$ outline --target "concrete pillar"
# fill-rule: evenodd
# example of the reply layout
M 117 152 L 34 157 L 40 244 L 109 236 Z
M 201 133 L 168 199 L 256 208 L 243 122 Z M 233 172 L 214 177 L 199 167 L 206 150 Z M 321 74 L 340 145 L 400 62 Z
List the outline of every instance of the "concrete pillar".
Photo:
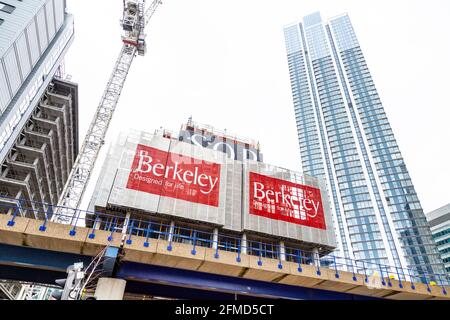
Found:
M 213 249 L 217 249 L 218 245 L 218 228 L 215 228 L 213 232 L 213 243 L 212 247 Z
M 122 279 L 106 278 L 100 278 L 97 285 L 94 296 L 99 300 L 123 300 L 124 292 L 125 294 L 126 281 Z
M 248 250 L 247 252 L 247 238 L 245 232 L 242 236 L 241 245 L 241 253 L 243 254 L 247 254 Z
M 172 221 L 170 223 L 169 233 L 168 240 L 170 242 L 172 242 L 173 238 L 174 230 L 175 223 L 176 222 Z
M 286 259 L 285 246 L 284 241 L 280 241 L 279 245 L 280 247 L 280 260 L 282 261 L 286 261 Z
M 315 248 L 313 248 L 312 252 L 314 261 L 313 263 L 315 263 L 313 264 L 320 267 L 319 255 L 319 251 L 317 247 Z
M 105 278 L 110 277 L 112 276 L 114 269 L 115 266 L 118 261 L 117 261 L 119 253 L 119 248 L 110 246 L 111 247 L 107 247 L 105 254 L 104 259 L 102 266 L 102 274 Z

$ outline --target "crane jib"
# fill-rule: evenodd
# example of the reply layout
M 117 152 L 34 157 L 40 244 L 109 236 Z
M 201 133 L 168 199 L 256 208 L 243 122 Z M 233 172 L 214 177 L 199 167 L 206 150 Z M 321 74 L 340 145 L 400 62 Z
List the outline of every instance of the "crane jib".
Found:
M 63 189 L 58 202 L 58 213 L 52 216 L 52 221 L 63 223 L 71 223 L 75 216 L 79 206 L 99 153 L 100 148 L 104 144 L 94 144 L 90 143 L 93 137 L 99 139 L 103 142 L 105 137 L 112 117 L 119 99 L 128 71 L 133 60 L 134 54 L 137 51 L 139 55 L 144 55 L 146 51 L 145 36 L 144 28 L 147 24 L 159 5 L 163 3 L 159 0 L 154 0 L 145 11 L 145 0 L 124 0 L 124 16 L 121 22 L 124 33 L 122 39 L 124 46 L 114 68 L 98 107 L 85 138 L 69 177 Z

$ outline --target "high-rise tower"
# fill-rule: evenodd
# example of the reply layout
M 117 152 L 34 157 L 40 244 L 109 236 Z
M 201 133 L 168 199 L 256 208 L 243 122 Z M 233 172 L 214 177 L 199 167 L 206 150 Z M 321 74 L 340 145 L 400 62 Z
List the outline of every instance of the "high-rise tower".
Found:
M 344 14 L 331 19 L 327 23 L 322 20 L 319 12 L 304 17 L 302 22 L 286 26 L 284 30 L 303 170 L 307 174 L 324 178 L 330 192 L 340 255 L 349 258 L 410 269 L 419 274 L 443 273 L 442 266 L 420 203 L 381 102 L 348 15 Z
M 32 218 L 41 218 L 45 215 L 50 219 L 52 212 L 52 205 L 56 205 L 78 153 L 78 86 L 63 79 L 63 59 L 74 38 L 74 17 L 66 12 L 66 0 L 1 0 L 0 5 L 0 206 L 0 214 L 15 214 Z M 50 290 L 36 286 L 25 286 L 0 281 L 0 300 L 2 295 L 9 299 L 48 299 Z
M 0 189 L 0 202 L 8 202 L 12 199 L 28 203 L 48 203 L 56 205 L 78 152 L 78 90 L 77 85 L 61 79 L 62 69 L 62 61 L 74 38 L 74 23 L 73 16 L 65 12 L 66 0 L 37 0 L 19 1 L 5 0 L 0 3 Z M 38 209 L 44 213 L 49 209 L 42 205 Z M 26 216 L 28 212 L 20 212 Z

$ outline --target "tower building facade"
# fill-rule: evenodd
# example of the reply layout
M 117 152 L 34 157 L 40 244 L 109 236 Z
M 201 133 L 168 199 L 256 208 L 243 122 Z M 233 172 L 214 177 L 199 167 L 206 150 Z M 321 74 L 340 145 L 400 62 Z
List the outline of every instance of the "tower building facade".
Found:
M 422 208 L 408 172 L 348 15 L 344 14 L 324 22 L 318 12 L 304 17 L 303 21 L 285 26 L 284 31 L 303 171 L 307 174 L 323 178 L 327 182 L 338 241 L 338 251 L 342 257 L 409 269 L 419 275 L 444 272 Z
M 52 206 L 56 205 L 78 154 L 78 86 L 63 77 L 63 59 L 74 38 L 74 17 L 66 12 L 66 0 L 1 0 L 0 5 L 0 207 L 0 214 L 25 216 L 31 218 L 51 218 Z M 48 299 L 50 290 L 37 286 L 28 286 L 0 281 L 0 298 L 13 299 Z
M 78 89 L 76 84 L 62 79 L 64 55 L 73 41 L 74 33 L 74 17 L 66 12 L 66 0 L 34 0 L 22 1 L 5 0 L 0 3 L 0 166 L 0 202 L 12 202 L 12 209 L 17 201 L 32 205 L 30 212 L 47 212 L 45 205 L 35 208 L 37 203 L 56 204 L 68 177 L 78 152 Z M 21 210 L 20 214 L 29 215 L 25 210 Z

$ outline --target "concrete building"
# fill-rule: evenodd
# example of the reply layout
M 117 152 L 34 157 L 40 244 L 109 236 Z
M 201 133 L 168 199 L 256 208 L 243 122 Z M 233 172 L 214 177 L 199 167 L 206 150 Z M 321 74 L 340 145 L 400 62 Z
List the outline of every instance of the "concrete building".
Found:
M 51 206 L 56 204 L 78 153 L 78 89 L 76 84 L 63 80 L 63 59 L 74 38 L 74 18 L 66 12 L 66 0 L 29 0 L 25 1 L 1 0 L 0 5 L 0 214 L 15 214 L 32 218 L 42 218 L 46 213 L 49 218 L 52 213 Z M 32 285 L 35 290 L 27 290 L 29 286 L 0 282 L 0 295 L 9 299 L 26 299 L 48 291 Z
M 345 14 L 323 21 L 319 12 L 303 17 L 303 21 L 287 25 L 284 30 L 302 164 L 304 173 L 322 178 L 326 181 L 338 238 L 338 254 L 346 258 L 397 267 L 405 270 L 409 268 L 413 274 L 420 275 L 443 273 L 442 265 L 421 205 L 396 141 L 349 17 Z
M 450 203 L 444 206 L 428 213 L 426 215 L 431 228 L 432 236 L 437 246 L 439 252 L 444 264 L 445 269 L 448 275 L 450 275 Z
M 78 153 L 78 90 L 77 85 L 54 76 L 61 75 L 63 59 L 67 50 L 73 41 L 74 26 L 73 17 L 65 12 L 65 0 L 31 0 L 22 2 L 6 0 L 0 4 L 0 18 L 2 22 L 0 26 L 0 181 L 0 202 L 15 205 L 20 199 L 24 208 L 26 203 L 43 214 L 48 211 L 48 207 L 36 203 L 56 204 Z M 34 215 L 36 211 L 23 209 L 22 215 Z
M 56 205 L 65 183 L 78 153 L 78 130 L 77 115 L 78 111 L 77 92 L 77 86 L 71 83 L 54 78 L 48 87 L 17 136 L 14 142 L 5 155 L 1 160 L 0 177 L 0 202 L 16 203 L 11 199 L 20 200 L 24 210 L 21 215 L 32 216 L 31 212 L 39 211 L 43 214 L 48 213 L 48 208 L 45 204 Z M 25 209 L 25 208 L 34 209 L 35 211 Z

